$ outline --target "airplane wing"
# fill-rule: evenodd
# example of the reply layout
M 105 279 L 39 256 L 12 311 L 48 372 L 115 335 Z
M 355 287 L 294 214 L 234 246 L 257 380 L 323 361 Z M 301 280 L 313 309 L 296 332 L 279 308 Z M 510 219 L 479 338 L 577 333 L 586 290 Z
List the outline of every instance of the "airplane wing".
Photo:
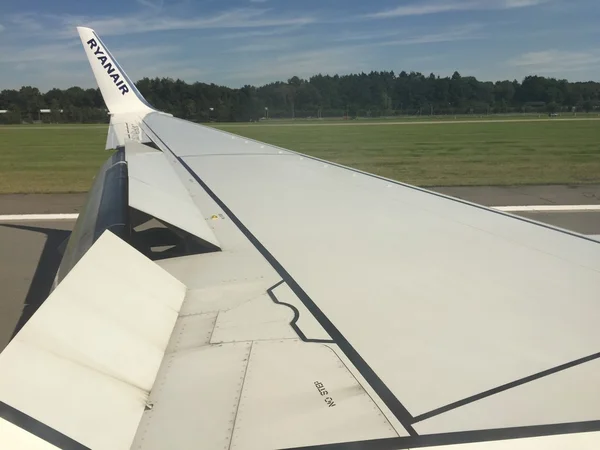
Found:
M 429 447 L 458 450 L 600 449 L 600 243 L 584 236 L 179 119 L 152 109 L 93 30 L 79 27 L 82 42 L 111 115 L 107 146 L 118 148 L 98 175 L 71 237 L 51 295 L 0 356 L 0 441 L 2 448 L 79 449 L 399 449 Z

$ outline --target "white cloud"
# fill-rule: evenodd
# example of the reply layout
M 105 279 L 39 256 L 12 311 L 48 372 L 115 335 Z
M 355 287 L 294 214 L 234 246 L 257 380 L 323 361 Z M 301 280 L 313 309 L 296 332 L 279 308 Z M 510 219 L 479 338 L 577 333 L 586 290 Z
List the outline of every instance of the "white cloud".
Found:
M 66 88 L 77 85 L 84 87 L 97 87 L 83 49 L 78 41 L 74 44 L 66 43 L 49 44 L 16 52 L 6 51 L 5 47 L 0 47 L 0 75 L 11 75 L 4 79 L 0 77 L 0 81 L 3 86 L 9 88 L 17 88 L 22 85 L 30 84 L 45 90 L 55 87 Z M 184 78 L 190 81 L 199 80 L 205 72 L 192 66 L 195 61 L 191 60 L 180 61 L 172 58 L 178 47 L 170 45 L 150 45 L 145 47 L 118 47 L 110 49 L 119 62 L 123 64 L 125 71 L 135 80 L 144 77 L 163 77 Z
M 356 47 L 339 47 L 316 50 L 291 52 L 270 58 L 263 58 L 253 59 L 236 65 L 235 70 L 229 72 L 220 78 L 221 82 L 234 85 L 240 85 L 250 83 L 258 85 L 270 82 L 285 80 L 295 75 L 303 78 L 307 78 L 318 73 L 329 74 L 367 71 L 372 67 L 364 60 L 368 55 L 356 53 Z
M 218 81 L 234 84 L 242 84 L 249 83 L 257 85 L 278 80 L 284 80 L 294 75 L 307 78 L 318 73 L 353 73 L 381 69 L 382 67 L 374 61 L 375 56 L 374 48 L 389 46 L 406 46 L 481 38 L 482 25 L 475 23 L 441 30 L 437 33 L 428 33 L 423 30 L 404 30 L 400 32 L 393 32 L 394 39 L 390 40 L 392 33 L 362 33 L 345 35 L 347 44 L 341 43 L 337 40 L 333 40 L 327 45 L 310 40 L 311 36 L 305 36 L 303 40 L 298 38 L 263 42 L 249 43 L 236 48 L 241 58 L 229 69 L 221 68 Z M 410 62 L 414 69 L 426 59 L 402 59 L 406 63 Z M 309 50 L 301 50 L 309 45 L 319 47 Z M 259 54 L 275 51 L 273 55 Z M 285 52 L 275 52 L 285 48 Z
M 194 29 L 256 28 L 265 27 L 299 26 L 314 23 L 316 18 L 309 16 L 276 16 L 268 14 L 268 10 L 248 8 L 224 11 L 210 16 L 180 17 L 164 15 L 143 15 L 137 14 L 126 16 L 114 16 L 90 19 L 85 17 L 73 17 L 63 18 L 63 25 L 71 28 L 82 24 L 96 30 L 100 35 L 120 35 L 151 32 Z
M 546 3 L 550 0 L 504 0 L 503 5 L 504 9 L 517 8 L 533 6 L 535 6 L 539 5 L 543 3 Z
M 77 42 L 67 42 L 63 43 L 38 45 L 32 47 L 18 48 L 14 47 L 0 46 L 0 63 L 17 63 L 38 62 L 47 61 L 61 63 L 72 61 L 80 61 L 84 55 L 82 51 L 76 52 L 73 51 L 74 47 L 79 47 L 82 45 Z
M 36 20 L 35 16 L 31 14 L 15 14 L 7 18 L 11 25 L 20 31 L 29 32 L 27 33 L 34 32 L 32 33 L 38 32 L 43 30 L 44 28 L 43 24 Z
M 72 62 L 80 62 L 86 60 L 84 52 L 80 42 L 76 41 L 66 41 L 57 43 L 17 49 L 16 48 L 0 47 L 0 63 L 30 63 L 41 62 L 56 66 Z M 171 45 L 155 45 L 136 49 L 128 48 L 110 50 L 117 59 L 150 57 L 160 54 L 168 54 L 178 49 L 178 47 Z
M 434 2 L 436 3 L 404 5 L 390 10 L 383 11 L 369 15 L 369 17 L 376 18 L 386 18 L 434 14 L 451 11 L 467 10 L 472 8 L 471 2 Z
M 484 37 L 479 31 L 483 29 L 483 25 L 477 24 L 468 24 L 460 27 L 455 27 L 436 33 L 429 33 L 418 35 L 413 34 L 407 37 L 395 40 L 385 41 L 382 42 L 378 45 L 414 45 L 432 43 L 452 42 L 454 41 L 476 39 Z
M 266 52 L 287 49 L 285 48 L 289 48 L 291 43 L 281 40 L 271 42 L 258 42 L 245 44 L 231 49 L 230 51 L 235 52 Z
M 426 15 L 457 11 L 488 10 L 499 10 L 519 8 L 534 6 L 549 2 L 551 0 L 440 0 L 421 3 L 416 3 L 400 6 L 396 8 L 367 15 L 367 17 L 383 19 L 397 17 Z
M 75 29 L 78 26 L 87 26 L 96 30 L 101 36 L 138 34 L 165 31 L 219 29 L 225 30 L 238 29 L 254 29 L 265 35 L 273 28 L 279 30 L 272 34 L 280 33 L 282 28 L 287 28 L 291 31 L 306 25 L 317 22 L 316 18 L 310 15 L 281 15 L 273 14 L 271 10 L 251 7 L 225 10 L 210 14 L 175 14 L 164 9 L 143 8 L 135 14 L 107 16 L 90 16 L 25 13 L 7 17 L 7 28 L 11 28 L 11 36 L 29 38 L 42 35 L 55 39 L 70 39 L 77 36 Z M 157 0 L 140 0 L 159 7 Z
M 363 41 L 386 39 L 392 37 L 396 37 L 403 33 L 400 31 L 377 31 L 373 32 L 357 32 L 345 33 L 338 37 L 334 39 L 334 42 Z
M 136 0 L 137 3 L 144 8 L 148 8 L 155 11 L 160 10 L 163 8 L 164 4 L 164 0 Z
M 401 31 L 385 32 L 359 33 L 348 34 L 339 38 L 334 40 L 334 42 L 344 42 L 371 41 L 363 44 L 363 46 L 385 46 L 412 45 L 447 42 L 462 40 L 477 39 L 485 36 L 480 32 L 485 28 L 482 24 L 471 23 L 460 26 L 453 27 L 433 33 L 415 29 Z
M 526 69 L 529 73 L 544 74 L 549 74 L 563 72 L 587 71 L 600 65 L 600 52 L 596 50 L 584 51 L 566 51 L 551 49 L 548 50 L 525 53 L 508 61 L 507 64 L 513 67 L 520 67 Z
M 225 55 L 227 51 L 236 51 L 237 42 L 231 42 L 226 38 L 237 39 L 247 48 L 238 49 L 238 54 L 248 53 L 254 55 L 247 59 L 252 60 L 259 51 L 281 50 L 283 45 L 279 36 L 296 32 L 305 25 L 314 21 L 313 17 L 296 15 L 284 17 L 269 10 L 253 8 L 229 10 L 207 14 L 184 15 L 180 13 L 158 14 L 152 10 L 124 16 L 94 16 L 90 18 L 51 14 L 29 13 L 5 17 L 9 39 L 0 38 L 0 83 L 5 86 L 16 86 L 26 81 L 43 89 L 55 86 L 64 87 L 78 82 L 90 86 L 90 77 L 79 76 L 81 72 L 88 73 L 87 62 L 75 30 L 75 25 L 86 25 L 94 27 L 101 36 L 173 30 L 210 30 L 211 46 L 200 45 L 195 56 L 213 60 L 212 66 L 225 66 L 229 64 Z M 161 76 L 182 77 L 191 82 L 206 77 L 206 63 L 198 64 L 198 58 L 181 57 L 185 47 L 181 41 L 169 39 L 166 45 L 160 45 L 161 37 L 157 35 L 150 43 L 135 44 L 116 38 L 117 45 L 111 47 L 117 59 L 123 62 L 130 76 L 135 79 L 144 76 Z M 206 36 L 188 32 L 187 45 L 191 42 L 206 43 Z M 218 83 L 222 75 L 213 72 L 214 81 Z M 159 6 L 156 0 L 140 0 L 144 2 L 150 1 Z M 276 37 L 268 42 L 264 41 L 270 36 Z
M 191 0 L 135 0 L 137 13 L 81 16 L 35 13 L 2 16 L 2 24 L 7 28 L 0 35 L 0 81 L 3 86 L 19 86 L 24 83 L 36 85 L 43 89 L 55 86 L 66 87 L 76 84 L 96 86 L 75 31 L 75 25 L 93 26 L 102 37 L 107 36 L 106 42 L 133 79 L 145 76 L 168 76 L 192 82 L 198 80 L 238 86 L 248 83 L 258 85 L 267 82 L 286 79 L 293 75 L 308 77 L 317 73 L 344 73 L 386 69 L 415 70 L 425 73 L 457 70 L 479 76 L 484 73 L 489 79 L 518 77 L 530 73 L 544 73 L 555 76 L 564 71 L 564 77 L 579 79 L 598 72 L 600 67 L 599 52 L 588 50 L 570 52 L 551 50 L 527 53 L 523 50 L 514 53 L 509 47 L 527 34 L 529 45 L 547 45 L 548 39 L 529 39 L 537 27 L 506 26 L 494 18 L 494 26 L 473 23 L 446 27 L 438 21 L 420 20 L 418 26 L 407 22 L 402 26 L 372 18 L 412 16 L 458 11 L 493 11 L 510 10 L 520 14 L 520 9 L 550 2 L 557 4 L 559 0 L 421 0 L 397 0 L 397 9 L 377 13 L 377 7 L 370 9 L 377 14 L 369 17 L 353 12 L 351 5 L 339 15 L 330 15 L 305 8 L 296 14 L 274 2 L 254 4 L 247 0 L 247 8 L 230 8 L 231 2 L 205 0 L 221 10 L 199 11 L 197 7 L 187 9 Z M 481 46 L 444 45 L 440 43 L 487 38 L 496 37 L 494 51 L 496 58 Z M 570 24 L 565 21 L 557 29 L 566 30 Z M 518 29 L 508 40 L 499 38 Z M 460 14 L 456 14 L 452 23 L 460 23 Z M 554 29 L 550 36 L 562 41 Z M 415 55 L 426 55 L 423 60 L 415 59 Z M 165 34 L 151 32 L 173 31 Z M 581 27 L 566 32 L 580 31 Z
M 288 26 L 271 28 L 263 30 L 253 30 L 243 31 L 228 33 L 222 33 L 214 36 L 220 39 L 245 39 L 255 37 L 262 37 L 277 36 L 294 33 L 302 28 L 302 25 L 297 25 L 295 26 Z
M 207 73 L 206 68 L 193 67 L 193 61 L 167 61 L 161 60 L 156 63 L 147 61 L 142 61 L 137 64 L 126 64 L 131 67 L 131 70 L 126 69 L 128 74 L 135 80 L 143 77 L 156 78 L 168 77 L 176 79 L 183 79 L 189 82 L 194 82 L 203 79 Z M 128 59 L 127 63 L 131 62 Z

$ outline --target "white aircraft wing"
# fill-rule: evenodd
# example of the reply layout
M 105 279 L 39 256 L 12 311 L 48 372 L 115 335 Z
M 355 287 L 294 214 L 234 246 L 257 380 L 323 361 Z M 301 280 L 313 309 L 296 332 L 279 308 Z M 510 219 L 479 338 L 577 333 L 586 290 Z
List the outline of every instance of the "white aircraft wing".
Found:
M 429 447 L 458 450 L 600 449 L 600 241 L 273 146 L 174 118 L 150 107 L 92 29 L 80 28 L 79 33 L 112 116 L 109 140 L 119 148 L 99 173 L 71 239 L 52 294 L 0 356 L 0 442 L 3 448 L 126 449 L 399 449 Z

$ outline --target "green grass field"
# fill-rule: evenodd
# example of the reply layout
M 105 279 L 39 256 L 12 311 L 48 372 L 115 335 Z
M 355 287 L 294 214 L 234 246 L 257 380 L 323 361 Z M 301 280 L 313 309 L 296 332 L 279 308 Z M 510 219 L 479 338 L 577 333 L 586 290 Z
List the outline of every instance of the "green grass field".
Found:
M 388 123 L 407 122 L 405 123 L 428 122 L 440 122 L 471 121 L 475 122 L 494 121 L 503 121 L 544 120 L 548 120 L 548 115 L 540 113 L 520 113 L 518 114 L 504 114 L 480 115 L 476 114 L 442 115 L 405 115 L 374 117 L 358 117 L 355 119 L 348 120 L 341 117 L 329 117 L 320 119 L 314 118 L 300 118 L 293 120 L 289 118 L 279 119 L 271 119 L 267 122 L 261 122 L 261 124 L 275 125 L 288 124 L 295 124 L 344 123 L 348 124 L 359 123 Z M 596 119 L 600 118 L 600 114 L 596 112 L 591 113 L 579 112 L 576 114 L 568 113 L 564 113 L 559 116 L 559 120 L 584 119 Z
M 83 126 L 79 125 L 49 126 L 8 126 L 0 127 L 0 193 L 31 193 L 82 192 L 88 190 L 97 171 L 110 154 L 103 150 L 107 132 L 107 126 Z
M 305 121 L 295 124 L 218 124 L 217 128 L 385 176 L 421 186 L 463 185 L 567 184 L 600 182 L 600 120 L 506 121 L 463 123 L 458 120 L 454 123 L 379 125 L 375 122 L 335 123 Z M 91 125 L 24 126 L 0 126 L 0 193 L 82 192 L 88 189 L 98 168 L 109 155 L 103 150 L 107 126 Z

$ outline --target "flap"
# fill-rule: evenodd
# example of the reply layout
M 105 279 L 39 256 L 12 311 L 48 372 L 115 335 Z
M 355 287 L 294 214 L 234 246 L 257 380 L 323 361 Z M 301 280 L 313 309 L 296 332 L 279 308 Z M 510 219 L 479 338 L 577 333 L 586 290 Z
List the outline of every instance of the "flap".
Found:
M 129 449 L 169 342 L 186 290 L 184 285 L 110 232 L 105 232 L 96 242 L 0 355 L 0 402 L 32 418 L 38 425 L 29 427 L 13 422 L 38 437 L 39 424 L 73 440 L 85 447 L 101 450 Z M 10 434 L 1 434 L 0 448 L 12 448 Z M 45 441 L 58 445 L 46 436 Z

